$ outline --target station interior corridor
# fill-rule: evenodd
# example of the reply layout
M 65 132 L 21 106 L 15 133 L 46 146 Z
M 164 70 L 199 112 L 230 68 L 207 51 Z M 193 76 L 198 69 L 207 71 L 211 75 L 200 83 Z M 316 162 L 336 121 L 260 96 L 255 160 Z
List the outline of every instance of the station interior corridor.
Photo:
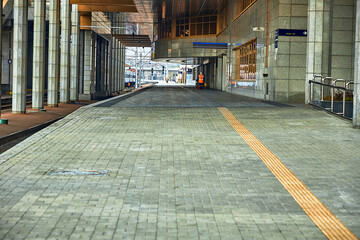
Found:
M 351 122 L 320 110 L 299 105 L 277 104 L 214 90 L 202 90 L 181 86 L 155 86 L 136 94 L 124 95 L 83 107 L 33 135 L 0 156 L 0 239 L 221 239 L 357 239 L 360 235 L 360 150 L 359 146 L 360 136 L 358 130 L 353 128 Z

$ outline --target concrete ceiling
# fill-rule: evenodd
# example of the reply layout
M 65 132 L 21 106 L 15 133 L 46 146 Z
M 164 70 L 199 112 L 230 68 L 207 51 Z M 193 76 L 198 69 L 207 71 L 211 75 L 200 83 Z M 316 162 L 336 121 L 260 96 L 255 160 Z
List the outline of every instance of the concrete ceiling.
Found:
M 135 13 L 127 13 L 127 33 L 129 34 L 133 34 L 148 35 L 150 38 L 152 42 L 153 39 L 153 30 L 155 15 L 155 13 L 153 9 L 155 0 L 134 0 L 134 2 L 138 11 Z
M 113 34 L 113 36 L 126 46 L 129 47 L 151 47 L 151 43 L 150 39 L 148 35 L 139 35 L 121 34 Z

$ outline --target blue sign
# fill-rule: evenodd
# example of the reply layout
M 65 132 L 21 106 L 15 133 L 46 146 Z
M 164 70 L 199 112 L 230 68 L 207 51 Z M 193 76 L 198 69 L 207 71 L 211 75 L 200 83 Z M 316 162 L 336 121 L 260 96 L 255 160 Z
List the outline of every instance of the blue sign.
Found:
M 308 30 L 292 29 L 280 29 L 276 30 L 276 31 L 279 37 L 280 36 L 294 36 L 303 37 L 307 37 L 308 32 L 306 31 Z

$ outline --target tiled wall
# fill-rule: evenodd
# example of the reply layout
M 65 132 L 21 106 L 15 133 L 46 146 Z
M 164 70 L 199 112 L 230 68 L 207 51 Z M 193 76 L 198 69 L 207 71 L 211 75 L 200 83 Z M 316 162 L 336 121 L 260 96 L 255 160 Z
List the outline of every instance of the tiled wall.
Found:
M 269 61 L 269 94 L 270 100 L 281 102 L 303 102 L 304 100 L 306 68 L 306 47 L 307 37 L 299 37 L 279 36 L 278 43 L 278 51 L 276 55 L 275 50 L 275 29 L 298 29 L 307 30 L 307 8 L 308 10 L 307 0 L 298 0 L 294 1 L 288 0 L 278 0 L 276 1 L 272 1 L 270 12 L 270 22 L 269 26 L 270 32 L 270 45 L 271 43 Z
M 229 18 L 230 26 L 222 33 L 218 36 L 218 41 L 224 41 L 227 39 L 233 43 L 244 43 L 252 39 L 257 38 L 257 77 L 256 82 L 253 86 L 249 86 L 231 91 L 244 95 L 260 98 L 264 98 L 265 89 L 265 83 L 263 73 L 268 73 L 269 91 L 268 99 L 281 102 L 298 102 L 303 101 L 304 97 L 305 74 L 306 60 L 306 37 L 279 37 L 278 51 L 275 55 L 275 29 L 307 29 L 307 0 L 270 0 L 269 11 L 270 9 L 269 28 L 269 65 L 268 69 L 265 68 L 266 52 L 266 31 L 253 31 L 253 27 L 266 27 L 267 6 L 268 0 L 258 0 L 246 11 L 237 19 L 233 23 L 234 13 L 230 14 Z M 236 1 L 229 1 L 230 9 L 234 8 Z
M 354 61 L 355 31 L 355 7 L 356 1 L 352 0 L 334 0 L 333 13 L 333 24 L 332 41 L 332 45 L 331 74 L 333 78 L 341 78 L 347 80 L 353 80 L 354 76 Z

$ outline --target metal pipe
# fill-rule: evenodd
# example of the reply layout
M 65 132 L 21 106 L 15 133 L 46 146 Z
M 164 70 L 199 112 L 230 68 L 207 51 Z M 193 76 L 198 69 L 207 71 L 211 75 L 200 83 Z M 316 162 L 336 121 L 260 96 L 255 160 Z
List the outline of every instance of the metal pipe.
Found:
M 352 84 L 354 84 L 354 81 L 350 81 L 346 83 L 346 87 L 344 88 L 349 89 L 349 85 Z
M 343 110 L 342 115 L 345 116 L 346 101 L 346 95 L 345 97 L 346 93 L 346 90 L 343 90 Z M 339 114 L 341 114 L 340 112 Z
M 321 85 L 321 101 L 325 100 L 324 99 L 324 85 Z M 324 84 L 326 80 L 332 80 L 332 77 L 324 77 L 326 78 L 322 78 L 321 82 Z
M 341 113 L 337 113 L 344 116 L 345 116 L 345 93 L 346 93 L 344 89 L 341 90 L 343 90 L 343 112 Z M 334 104 L 334 89 L 336 88 L 332 88 L 331 105 L 331 111 L 334 112 L 333 110 Z M 333 80 L 333 85 L 336 86 L 336 83 L 339 82 L 343 82 L 344 84 L 344 88 L 346 87 L 346 81 L 343 79 L 337 79 Z

